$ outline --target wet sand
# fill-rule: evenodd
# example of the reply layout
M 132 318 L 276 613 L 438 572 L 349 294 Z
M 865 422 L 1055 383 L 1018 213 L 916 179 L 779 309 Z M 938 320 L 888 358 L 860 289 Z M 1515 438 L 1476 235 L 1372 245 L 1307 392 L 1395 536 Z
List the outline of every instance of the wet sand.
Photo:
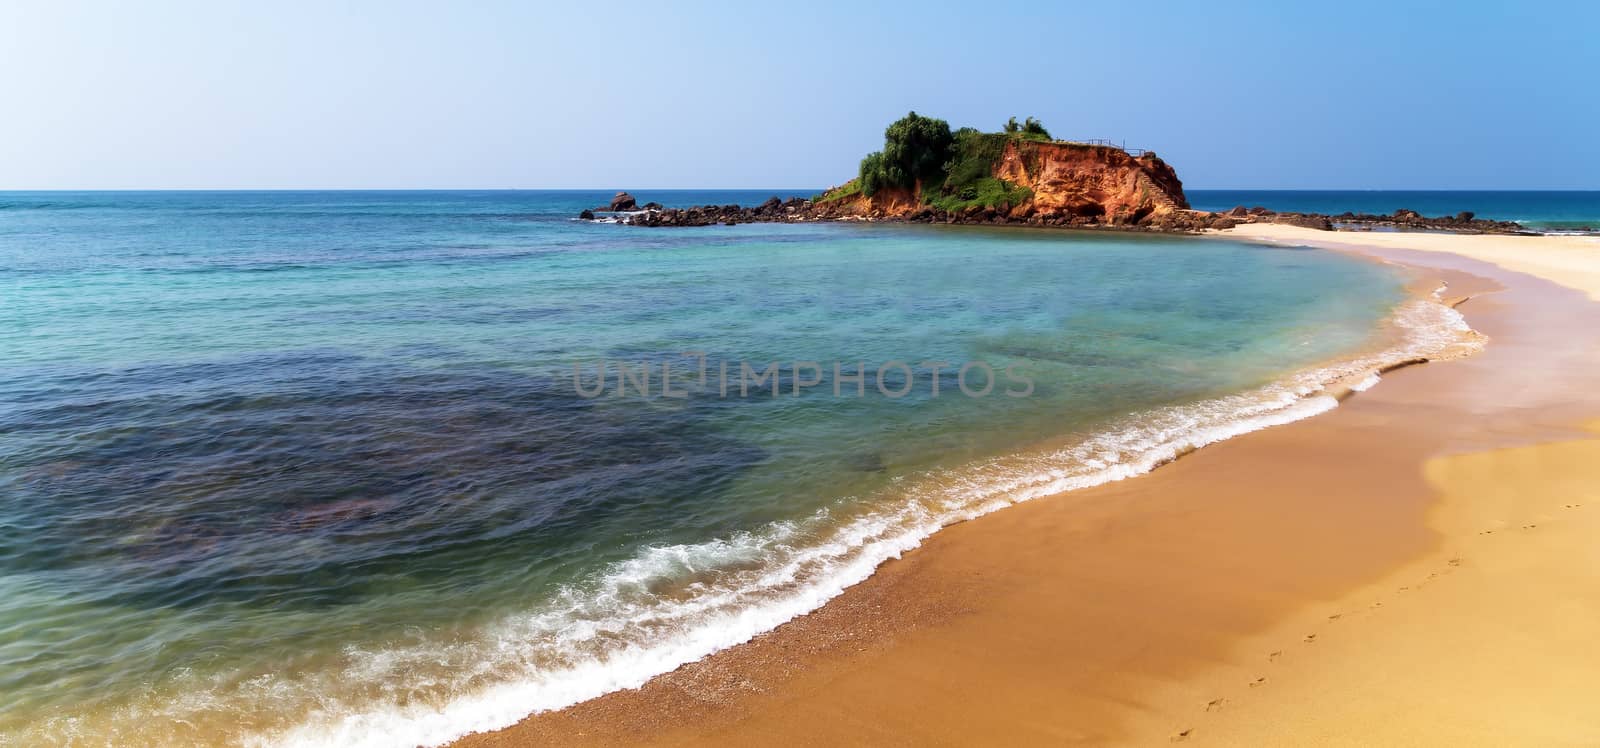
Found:
M 1600 394 L 1591 391 L 1600 351 L 1600 274 L 1564 277 L 1561 262 L 1525 259 L 1522 267 L 1581 287 L 1563 286 L 1438 249 L 1418 253 L 1385 246 L 1356 250 L 1418 267 L 1420 283 L 1447 282 L 1463 313 L 1492 342 L 1477 356 L 1397 370 L 1328 414 L 1213 445 L 1138 479 L 1029 502 L 948 529 L 819 610 L 756 639 L 627 690 L 459 742 L 465 746 L 840 744 L 844 745 L 1097 744 L 1400 744 L 1575 745 L 1600 743 L 1600 711 L 1591 707 L 1600 677 L 1600 648 L 1585 645 L 1600 614 L 1600 482 L 1600 438 L 1583 426 L 1600 415 Z M 1267 240 L 1360 242 L 1368 235 L 1277 232 Z

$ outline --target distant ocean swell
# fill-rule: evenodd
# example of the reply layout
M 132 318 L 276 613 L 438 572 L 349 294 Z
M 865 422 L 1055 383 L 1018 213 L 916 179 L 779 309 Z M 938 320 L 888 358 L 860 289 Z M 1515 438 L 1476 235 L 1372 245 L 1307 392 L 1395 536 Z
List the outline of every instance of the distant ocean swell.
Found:
M 755 637 L 820 606 L 866 578 L 882 563 L 915 548 L 939 529 L 1026 500 L 1138 476 L 1198 448 L 1242 434 L 1315 416 L 1337 407 L 1339 391 L 1365 390 L 1378 382 L 1377 371 L 1410 358 L 1466 355 L 1484 344 L 1457 312 L 1434 300 L 1413 299 L 1400 305 L 1386 322 L 1395 342 L 1371 353 L 1298 372 L 1273 384 L 1238 394 L 1128 416 L 1113 426 L 1064 447 L 986 460 L 959 469 L 906 477 L 883 501 L 866 502 L 867 509 L 823 510 L 804 520 L 782 522 L 700 543 L 650 547 L 581 584 L 567 586 L 549 603 L 449 643 L 425 639 L 384 649 L 345 649 L 340 666 L 237 683 L 197 679 L 178 703 L 165 699 L 129 707 L 115 721 L 131 725 L 147 720 L 181 723 L 248 702 L 252 710 L 305 715 L 301 721 L 230 736 L 248 745 L 327 746 L 438 745 L 470 733 L 506 727 L 531 714 L 561 708 L 614 691 L 642 686 L 648 679 Z M 58 736 L 72 726 L 57 723 L 43 727 Z

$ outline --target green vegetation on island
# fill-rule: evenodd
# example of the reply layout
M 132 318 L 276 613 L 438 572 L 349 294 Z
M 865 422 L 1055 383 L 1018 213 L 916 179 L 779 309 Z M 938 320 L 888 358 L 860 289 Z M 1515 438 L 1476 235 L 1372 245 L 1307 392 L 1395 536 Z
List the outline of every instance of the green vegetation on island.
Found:
M 1039 121 L 1032 117 L 1027 117 L 1024 123 L 1019 124 L 1013 115 L 1002 129 L 1004 133 L 1024 139 L 1048 142 L 1052 140 L 1048 132 Z
M 970 127 L 952 131 L 945 120 L 921 116 L 914 111 L 886 128 L 884 148 L 863 158 L 856 179 L 815 197 L 816 202 L 828 202 L 863 195 L 870 197 L 887 188 L 918 192 L 923 203 L 952 213 L 972 206 L 987 207 L 1019 204 L 1031 197 L 1030 189 L 991 176 L 1009 140 L 1052 141 L 1049 133 L 1039 120 L 1029 116 L 1020 124 L 1015 117 L 1008 119 L 1001 132 L 986 133 Z

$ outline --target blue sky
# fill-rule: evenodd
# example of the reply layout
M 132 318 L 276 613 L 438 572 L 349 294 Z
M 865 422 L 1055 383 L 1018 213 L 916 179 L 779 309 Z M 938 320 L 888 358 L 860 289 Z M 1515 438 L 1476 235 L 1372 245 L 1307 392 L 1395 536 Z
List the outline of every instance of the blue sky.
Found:
M 1600 189 L 1600 4 L 1516 2 L 1252 3 L 849 3 L 633 4 L 505 2 L 44 2 L 9 0 L 0 5 L 0 188 L 508 188 L 823 187 L 850 177 L 860 156 L 880 145 L 884 125 L 910 110 L 993 130 L 1009 115 L 1040 117 L 1058 137 L 1109 137 L 1162 152 L 1191 188 Z

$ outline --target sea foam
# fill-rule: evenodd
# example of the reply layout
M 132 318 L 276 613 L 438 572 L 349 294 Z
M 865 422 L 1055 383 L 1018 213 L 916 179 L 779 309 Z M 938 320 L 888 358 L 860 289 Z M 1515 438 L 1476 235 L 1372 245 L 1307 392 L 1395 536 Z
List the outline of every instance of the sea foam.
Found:
M 1035 453 L 996 458 L 900 482 L 900 499 L 851 513 L 824 509 L 803 520 L 781 522 L 701 543 L 649 547 L 585 584 L 564 588 L 550 605 L 500 621 L 478 636 L 448 644 L 431 643 L 372 652 L 352 651 L 340 681 L 401 682 L 418 677 L 447 678 L 451 697 L 445 702 L 393 700 L 386 704 L 344 703 L 332 696 L 341 684 L 300 682 L 296 688 L 326 688 L 323 707 L 290 730 L 252 736 L 251 744 L 298 746 L 399 746 L 443 744 L 467 734 L 506 727 L 532 714 L 558 709 L 615 691 L 640 687 L 653 677 L 744 642 L 818 608 L 946 526 L 1031 499 L 1138 476 L 1197 449 L 1239 435 L 1304 419 L 1337 408 L 1339 400 L 1329 389 L 1337 382 L 1357 380 L 1349 389 L 1362 392 L 1379 383 L 1377 372 L 1403 361 L 1468 354 L 1484 343 L 1459 314 L 1436 299 L 1402 303 L 1388 319 L 1400 342 L 1377 352 L 1301 371 L 1253 391 L 1133 415 L 1072 445 Z

